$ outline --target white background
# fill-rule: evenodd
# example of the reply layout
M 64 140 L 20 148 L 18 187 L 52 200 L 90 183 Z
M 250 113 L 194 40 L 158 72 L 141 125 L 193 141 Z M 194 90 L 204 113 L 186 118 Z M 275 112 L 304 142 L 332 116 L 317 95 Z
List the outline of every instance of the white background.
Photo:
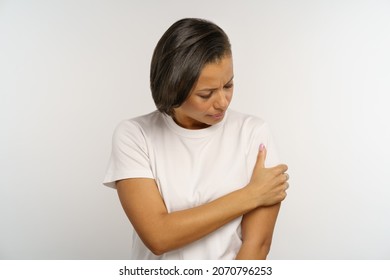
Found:
M 214 21 L 226 31 L 232 42 L 235 67 L 235 94 L 231 108 L 262 117 L 270 124 L 283 161 L 289 165 L 290 189 L 278 219 L 270 259 L 390 259 L 390 202 L 390 146 L 389 105 L 390 79 L 390 1 L 347 1 L 279 0 L 257 1 L 200 0 L 192 1 L 58 0 L 0 1 L 0 259 L 128 259 L 130 244 L 130 225 L 121 208 L 115 191 L 101 186 L 109 158 L 112 131 L 120 120 L 147 113 L 155 109 L 149 89 L 149 64 L 154 47 L 165 30 L 176 20 L 186 17 L 200 17 Z

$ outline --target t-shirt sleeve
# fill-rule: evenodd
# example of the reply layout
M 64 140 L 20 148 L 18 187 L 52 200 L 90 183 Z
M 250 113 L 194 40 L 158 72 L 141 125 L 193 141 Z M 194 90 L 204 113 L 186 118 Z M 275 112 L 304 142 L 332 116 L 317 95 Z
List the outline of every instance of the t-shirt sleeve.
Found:
M 122 179 L 133 178 L 154 178 L 151 169 L 147 146 L 143 131 L 138 125 L 130 120 L 128 120 L 120 123 L 115 130 L 112 139 L 112 150 L 106 174 L 103 183 L 106 186 L 116 188 L 115 182 Z
M 280 164 L 280 162 L 276 146 L 269 127 L 267 123 L 261 120 L 256 120 L 256 124 L 254 125 L 253 132 L 251 139 L 248 157 L 248 165 L 251 169 L 250 168 L 251 173 L 256 162 L 256 161 L 260 145 L 261 144 L 265 145 L 267 151 L 265 163 L 265 167 L 269 168 Z
M 263 144 L 265 145 L 267 151 L 265 163 L 265 167 L 269 168 L 277 165 L 281 163 L 279 157 L 276 145 L 270 129 L 267 123 L 265 123 L 263 127 L 263 131 L 265 139 Z

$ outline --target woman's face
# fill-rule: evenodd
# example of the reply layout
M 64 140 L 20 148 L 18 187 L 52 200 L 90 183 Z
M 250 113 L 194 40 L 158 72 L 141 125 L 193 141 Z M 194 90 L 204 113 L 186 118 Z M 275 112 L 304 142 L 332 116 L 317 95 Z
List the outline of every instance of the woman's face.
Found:
M 233 93 L 233 64 L 231 56 L 226 56 L 217 62 L 205 65 L 201 72 L 198 80 L 185 102 L 179 107 L 174 109 L 174 119 L 177 124 L 188 129 L 199 129 L 208 127 L 221 121 L 224 117 L 225 112 L 229 106 Z

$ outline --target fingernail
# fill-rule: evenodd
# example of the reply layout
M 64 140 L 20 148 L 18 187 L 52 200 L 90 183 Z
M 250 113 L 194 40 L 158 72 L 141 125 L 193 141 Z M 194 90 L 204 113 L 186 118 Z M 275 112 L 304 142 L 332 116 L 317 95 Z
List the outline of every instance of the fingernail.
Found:
M 263 143 L 261 143 L 260 146 L 260 151 L 263 151 L 265 147 Z

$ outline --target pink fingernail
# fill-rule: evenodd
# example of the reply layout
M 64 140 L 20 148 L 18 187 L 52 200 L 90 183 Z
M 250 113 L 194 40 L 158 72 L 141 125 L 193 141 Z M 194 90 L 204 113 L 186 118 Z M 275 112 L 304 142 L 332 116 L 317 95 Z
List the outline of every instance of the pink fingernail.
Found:
M 263 151 L 265 147 L 263 143 L 261 143 L 260 146 L 260 151 Z

